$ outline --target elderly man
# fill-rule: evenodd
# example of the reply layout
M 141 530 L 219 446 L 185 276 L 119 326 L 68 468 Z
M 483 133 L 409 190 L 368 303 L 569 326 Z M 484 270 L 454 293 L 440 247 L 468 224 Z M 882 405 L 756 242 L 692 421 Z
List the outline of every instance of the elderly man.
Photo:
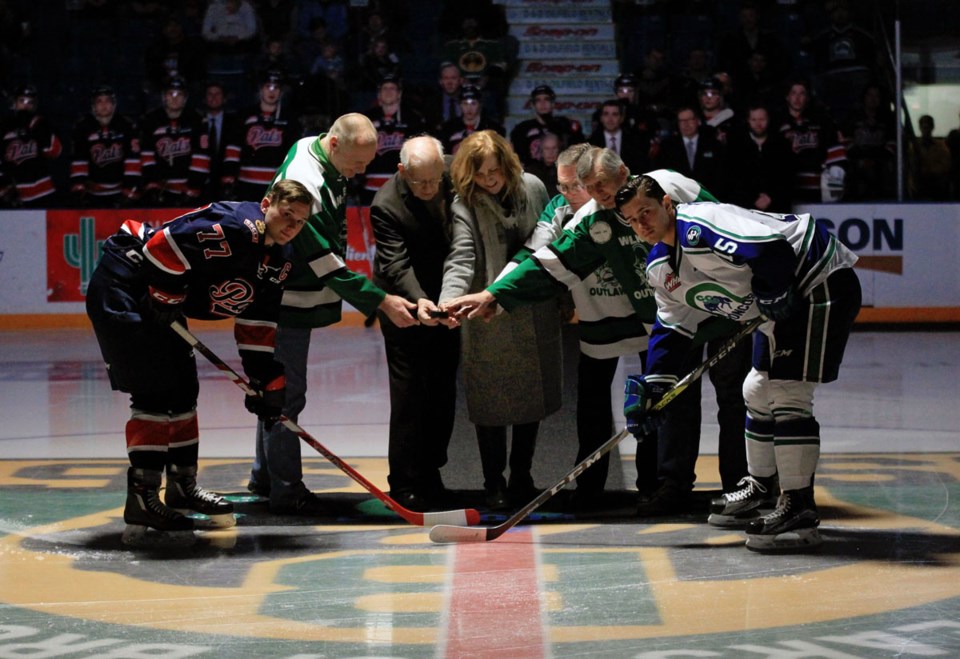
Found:
M 655 320 L 656 304 L 646 280 L 644 266 L 649 247 L 640 240 L 618 214 L 615 201 L 617 190 L 629 179 L 629 170 L 612 150 L 592 147 L 577 160 L 577 175 L 592 200 L 582 207 L 560 237 L 534 254 L 481 292 L 450 301 L 446 306 L 451 312 L 471 307 L 470 317 L 484 314 L 496 302 L 509 311 L 518 306 L 549 298 L 556 293 L 557 285 L 573 288 L 605 265 L 618 284 L 616 291 L 628 300 L 634 313 L 629 323 L 651 325 Z M 699 389 L 693 388 L 692 392 L 679 396 L 666 410 L 660 432 L 661 456 L 657 459 L 658 442 L 645 437 L 637 449 L 637 486 L 640 492 L 638 511 L 642 516 L 683 511 L 693 483 L 693 464 L 699 444 Z M 716 201 L 713 197 L 696 182 L 674 172 L 659 170 L 649 174 L 664 184 L 672 197 L 694 201 Z M 638 349 L 645 350 L 644 340 Z M 691 427 L 695 436 L 688 436 Z M 608 398 L 602 405 L 610 406 Z
M 402 330 L 383 311 L 379 314 L 389 372 L 391 406 L 388 455 L 391 496 L 408 509 L 422 511 L 435 507 L 444 507 L 445 489 L 439 471 L 447 462 L 447 450 L 454 425 L 456 402 L 456 375 L 459 361 L 460 331 L 443 328 L 428 313 L 438 309 L 434 303 L 440 293 L 445 259 L 450 249 L 452 222 L 450 210 L 455 194 L 445 168 L 442 144 L 432 136 L 410 138 L 402 145 L 397 172 L 377 191 L 371 207 L 371 219 L 377 244 L 374 266 L 374 282 L 384 290 L 417 304 L 421 326 Z
M 367 316 L 380 309 L 398 327 L 413 326 L 417 321 L 411 313 L 417 306 L 396 295 L 386 293 L 363 276 L 348 269 L 345 264 L 346 243 L 346 180 L 364 172 L 377 153 L 377 132 L 370 120 L 361 114 L 351 113 L 337 119 L 328 132 L 317 137 L 302 138 L 294 144 L 274 178 L 273 185 L 284 179 L 295 179 L 306 185 L 314 197 L 307 225 L 293 242 L 294 252 L 293 267 L 283 296 L 275 356 L 286 368 L 287 396 L 283 414 L 294 421 L 306 405 L 308 351 L 312 329 L 332 325 L 340 320 L 343 299 Z M 272 513 L 314 516 L 324 513 L 320 503 L 303 483 L 299 437 L 280 423 L 269 427 L 260 422 L 257 433 L 256 454 L 248 489 L 269 498 Z

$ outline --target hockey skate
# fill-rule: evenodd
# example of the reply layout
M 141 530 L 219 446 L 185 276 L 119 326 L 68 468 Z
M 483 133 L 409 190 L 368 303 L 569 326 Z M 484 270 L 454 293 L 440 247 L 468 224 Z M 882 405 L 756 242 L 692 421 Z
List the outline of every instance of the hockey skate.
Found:
M 744 528 L 753 520 L 759 518 L 761 510 L 772 510 L 776 505 L 779 492 L 779 484 L 776 475 L 769 477 L 756 477 L 748 475 L 739 481 L 737 490 L 725 494 L 711 501 L 708 523 L 714 526 L 728 528 Z
M 168 465 L 165 498 L 166 505 L 182 514 L 199 513 L 204 517 L 192 517 L 196 526 L 206 528 L 227 528 L 235 526 L 234 505 L 220 495 L 206 490 L 199 486 L 196 481 L 197 469 L 196 465 L 186 466 Z
M 161 480 L 161 472 L 130 467 L 128 471 L 128 490 L 124 513 L 125 528 L 121 538 L 123 544 L 141 547 L 174 546 L 188 546 L 196 540 L 193 532 L 194 524 L 191 519 L 168 507 L 160 500 L 159 491 Z
M 801 551 L 815 548 L 823 543 L 818 531 L 819 518 L 813 496 L 813 487 L 784 491 L 780 496 L 774 511 L 749 523 L 746 530 L 746 545 L 748 549 L 760 552 L 780 552 Z

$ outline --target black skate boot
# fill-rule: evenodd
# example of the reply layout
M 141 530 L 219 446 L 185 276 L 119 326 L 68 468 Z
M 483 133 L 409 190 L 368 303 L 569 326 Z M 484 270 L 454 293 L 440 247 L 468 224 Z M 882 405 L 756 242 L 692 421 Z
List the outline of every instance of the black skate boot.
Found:
M 128 471 L 128 490 L 124 514 L 124 520 L 127 525 L 122 536 L 122 542 L 127 545 L 140 546 L 190 545 L 195 540 L 193 533 L 194 525 L 192 520 L 167 506 L 160 500 L 159 491 L 161 480 L 161 472 L 130 467 Z
M 769 511 L 776 506 L 779 489 L 778 479 L 776 475 L 769 477 L 756 477 L 748 475 L 739 481 L 737 490 L 725 494 L 711 501 L 708 523 L 714 526 L 730 528 L 744 528 L 753 520 L 759 518 L 761 509 Z
M 759 552 L 800 551 L 814 548 L 823 543 L 817 529 L 820 523 L 811 486 L 803 489 L 784 491 L 780 496 L 774 511 L 749 523 L 746 530 L 747 539 L 746 544 L 747 548 Z
M 168 506 L 182 513 L 196 512 L 205 515 L 208 519 L 196 520 L 196 525 L 217 528 L 227 528 L 235 526 L 234 505 L 220 495 L 201 488 L 196 481 L 197 469 L 196 465 L 185 466 L 167 465 L 167 480 L 165 492 L 165 501 Z

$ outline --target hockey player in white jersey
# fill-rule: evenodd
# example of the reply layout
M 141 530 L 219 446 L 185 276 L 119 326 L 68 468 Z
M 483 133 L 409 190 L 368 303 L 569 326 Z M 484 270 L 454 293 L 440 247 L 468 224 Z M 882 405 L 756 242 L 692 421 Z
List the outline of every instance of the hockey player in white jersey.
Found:
M 647 423 L 647 411 L 678 379 L 678 365 L 700 323 L 714 316 L 745 323 L 761 316 L 765 321 L 754 335 L 753 367 L 743 386 L 747 412 L 745 437 L 750 475 L 742 481 L 743 488 L 713 501 L 710 522 L 723 525 L 746 521 L 747 547 L 757 551 L 797 550 L 821 545 L 813 485 L 820 449 L 819 425 L 813 414 L 813 395 L 817 384 L 836 380 L 850 330 L 861 305 L 860 284 L 852 268 L 858 258 L 808 214 L 780 215 L 748 210 L 728 204 L 675 204 L 653 177 L 642 176 L 629 182 L 617 192 L 617 206 L 640 238 L 653 246 L 647 260 L 647 280 L 654 287 L 658 311 L 650 339 L 646 374 L 626 378 L 625 413 L 629 425 Z M 775 510 L 761 517 L 756 512 L 756 507 L 780 488 Z

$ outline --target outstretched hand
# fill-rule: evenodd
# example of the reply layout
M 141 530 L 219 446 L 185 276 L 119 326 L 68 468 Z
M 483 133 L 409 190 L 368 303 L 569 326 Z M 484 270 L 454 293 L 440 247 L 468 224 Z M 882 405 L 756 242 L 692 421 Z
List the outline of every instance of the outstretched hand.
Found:
M 486 291 L 462 296 L 448 301 L 440 305 L 441 309 L 448 312 L 452 318 L 461 321 L 465 318 L 470 319 L 480 318 L 489 321 L 496 313 L 496 298 L 490 293 Z
M 414 326 L 419 324 L 418 314 L 418 305 L 408 301 L 399 296 L 388 293 L 378 307 L 379 310 L 383 311 L 392 323 L 398 327 L 403 328 Z

